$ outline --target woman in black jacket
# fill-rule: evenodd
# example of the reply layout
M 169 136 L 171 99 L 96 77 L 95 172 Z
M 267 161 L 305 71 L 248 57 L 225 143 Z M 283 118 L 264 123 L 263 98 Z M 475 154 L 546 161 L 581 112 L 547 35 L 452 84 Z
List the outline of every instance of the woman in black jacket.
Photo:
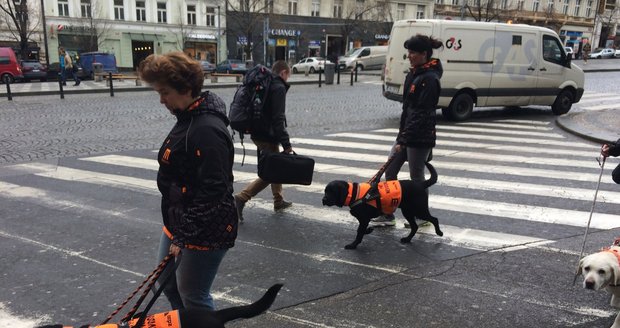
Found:
M 237 235 L 237 219 L 233 195 L 233 172 L 234 148 L 228 128 L 228 121 L 224 102 L 217 96 L 209 92 L 201 93 L 204 78 L 201 65 L 181 52 L 175 52 L 162 55 L 150 55 L 140 65 L 138 71 L 140 78 L 151 85 L 160 94 L 160 101 L 178 120 L 161 146 L 158 156 L 159 167 L 157 185 L 162 195 L 161 206 L 164 226 L 160 242 L 159 261 L 169 254 L 178 255 L 182 249 L 183 257 L 173 279 L 165 287 L 164 292 L 174 309 L 201 307 L 211 309 L 215 308 L 210 289 L 220 264 L 227 250 L 233 246 Z
M 613 156 L 615 157 L 620 156 L 620 139 L 619 139 L 613 144 L 606 144 L 602 145 L 601 151 L 601 155 L 604 157 Z M 612 179 L 618 184 L 620 184 L 620 164 L 613 170 L 612 175 Z
M 432 57 L 433 50 L 442 47 L 442 42 L 428 36 L 418 34 L 407 40 L 404 45 L 408 52 L 408 58 L 411 66 L 404 83 L 403 103 L 398 134 L 394 145 L 389 156 L 394 158 L 385 171 L 386 180 L 397 180 L 397 175 L 405 161 L 408 161 L 411 181 L 424 182 L 425 161 L 430 160 L 431 153 L 436 141 L 436 110 L 441 89 L 440 81 L 443 71 L 440 60 Z M 393 215 L 379 217 L 371 222 L 375 226 L 394 226 L 396 222 Z

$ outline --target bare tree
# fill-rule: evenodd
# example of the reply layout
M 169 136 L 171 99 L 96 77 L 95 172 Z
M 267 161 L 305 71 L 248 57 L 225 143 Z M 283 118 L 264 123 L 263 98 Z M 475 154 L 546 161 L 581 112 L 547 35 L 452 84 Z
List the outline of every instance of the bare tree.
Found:
M 177 20 L 177 24 L 172 26 L 168 28 L 173 34 L 175 37 L 178 50 L 183 51 L 185 48 L 186 44 L 190 38 L 190 36 L 195 30 L 194 25 L 185 22 L 184 17 L 182 13 L 185 12 L 183 9 L 184 2 L 178 0 L 177 12 L 180 13 Z
M 468 16 L 472 18 L 477 21 L 489 22 L 494 21 L 499 19 L 501 11 L 499 8 L 499 4 L 497 0 L 465 0 L 465 8 Z
M 612 34 L 614 26 L 619 19 L 620 9 L 616 7 L 610 7 L 606 6 L 602 12 L 597 14 L 601 22 L 602 26 L 600 39 L 597 43 L 599 47 L 606 47 L 606 41 L 611 37 L 613 40 L 613 36 Z
M 377 26 L 376 22 L 383 22 L 392 20 L 389 1 L 365 0 L 356 0 L 354 6 L 350 6 L 343 17 L 343 23 L 341 26 L 341 32 L 345 40 L 345 44 L 349 43 L 351 37 L 355 31 L 360 32 L 372 30 Z M 383 29 L 379 30 L 374 32 L 383 32 Z
M 264 31 L 266 19 L 269 19 L 270 25 L 274 25 L 276 22 L 275 20 L 273 0 L 225 0 L 227 19 L 227 34 L 237 34 L 232 36 L 242 40 L 243 51 L 247 58 L 254 58 L 255 50 L 255 45 L 262 45 L 263 40 L 260 38 L 268 31 Z
M 20 50 L 20 55 L 22 59 L 27 59 L 27 55 L 28 43 L 32 34 L 38 30 L 40 26 L 40 15 L 37 11 L 37 7 L 30 4 L 29 5 L 27 0 L 0 0 L 0 10 L 9 32 L 16 41 L 19 42 Z
M 85 51 L 98 51 L 103 45 L 107 35 L 111 29 L 112 26 L 109 19 L 104 16 L 103 6 L 105 1 L 101 0 L 91 0 L 90 12 L 84 13 L 84 25 L 87 36 L 87 44 L 85 47 Z

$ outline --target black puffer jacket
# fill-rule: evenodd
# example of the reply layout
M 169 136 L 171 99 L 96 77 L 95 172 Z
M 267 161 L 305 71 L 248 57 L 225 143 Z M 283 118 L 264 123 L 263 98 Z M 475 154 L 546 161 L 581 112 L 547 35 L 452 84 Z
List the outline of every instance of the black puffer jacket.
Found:
M 274 77 L 270 85 L 269 92 L 263 110 L 263 114 L 260 120 L 256 125 L 250 137 L 254 140 L 281 144 L 283 148 L 288 148 L 291 146 L 289 136 L 286 127 L 287 126 L 285 113 L 286 105 L 286 94 L 290 86 L 279 76 L 274 74 Z
M 424 65 L 411 69 L 405 79 L 403 99 L 403 109 L 400 121 L 399 132 L 396 143 L 410 147 L 431 148 L 435 146 L 436 138 L 436 110 L 441 88 L 440 81 L 443 71 L 441 63 L 438 59 L 432 59 Z
M 225 112 L 226 108 L 224 102 L 216 95 L 206 92 L 186 110 L 176 113 L 177 121 L 164 142 L 158 154 L 159 168 L 157 180 L 158 187 L 162 195 L 161 207 L 164 224 L 173 237 L 173 243 L 182 247 L 197 246 L 210 249 L 221 249 L 233 247 L 237 234 L 237 219 L 233 196 L 233 177 L 232 170 L 234 155 L 234 149 L 230 134 L 227 128 L 228 122 Z

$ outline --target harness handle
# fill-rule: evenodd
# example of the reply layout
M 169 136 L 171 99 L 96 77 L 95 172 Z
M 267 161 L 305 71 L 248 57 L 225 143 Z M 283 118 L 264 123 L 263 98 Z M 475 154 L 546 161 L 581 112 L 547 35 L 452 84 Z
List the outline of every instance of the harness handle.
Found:
M 377 173 L 369 180 L 368 181 L 369 184 L 374 185 L 378 182 L 385 171 L 390 164 L 395 158 L 397 154 L 393 154 L 393 155 L 389 157 L 387 161 L 382 165 Z

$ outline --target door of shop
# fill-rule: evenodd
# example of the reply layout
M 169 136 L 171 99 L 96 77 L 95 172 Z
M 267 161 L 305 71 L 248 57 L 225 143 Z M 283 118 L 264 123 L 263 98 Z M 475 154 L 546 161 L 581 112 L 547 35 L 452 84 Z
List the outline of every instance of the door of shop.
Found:
M 132 40 L 132 46 L 133 66 L 134 70 L 137 68 L 141 61 L 145 59 L 148 56 L 154 53 L 152 48 L 154 47 L 153 42 L 143 41 L 138 41 Z

